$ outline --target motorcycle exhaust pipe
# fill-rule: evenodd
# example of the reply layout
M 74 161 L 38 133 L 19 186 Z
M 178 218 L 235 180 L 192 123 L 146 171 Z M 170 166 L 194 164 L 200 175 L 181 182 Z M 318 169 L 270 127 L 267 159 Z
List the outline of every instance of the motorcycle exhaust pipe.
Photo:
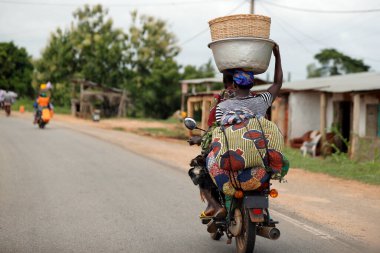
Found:
M 280 237 L 280 230 L 274 227 L 261 226 L 263 227 L 258 227 L 257 231 L 257 235 L 267 238 L 267 239 L 276 240 Z

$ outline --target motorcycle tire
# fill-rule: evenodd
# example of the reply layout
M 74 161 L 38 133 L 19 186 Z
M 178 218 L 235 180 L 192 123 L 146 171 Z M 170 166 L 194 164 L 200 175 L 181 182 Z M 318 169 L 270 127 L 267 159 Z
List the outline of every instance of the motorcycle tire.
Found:
M 218 231 L 214 233 L 210 233 L 210 235 L 211 239 L 216 240 L 220 240 L 220 239 L 223 235 L 223 233 L 222 233 Z
M 44 129 L 45 127 L 45 123 L 43 122 L 39 122 L 38 125 L 40 129 Z
M 8 118 L 11 114 L 11 109 L 8 107 L 5 108 L 6 115 Z
M 242 230 L 239 236 L 235 237 L 236 247 L 237 253 L 253 253 L 255 245 L 256 237 L 256 223 L 253 223 L 250 218 L 249 214 L 249 210 L 246 208 L 242 208 L 241 210 L 243 217 L 243 223 Z

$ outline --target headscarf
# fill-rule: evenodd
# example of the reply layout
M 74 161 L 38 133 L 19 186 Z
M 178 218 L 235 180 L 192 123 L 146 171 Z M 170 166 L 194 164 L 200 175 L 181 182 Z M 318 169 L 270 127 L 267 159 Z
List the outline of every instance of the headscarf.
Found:
M 233 76 L 234 83 L 239 86 L 243 86 L 241 87 L 248 86 L 252 86 L 254 82 L 254 73 L 251 71 L 235 70 Z

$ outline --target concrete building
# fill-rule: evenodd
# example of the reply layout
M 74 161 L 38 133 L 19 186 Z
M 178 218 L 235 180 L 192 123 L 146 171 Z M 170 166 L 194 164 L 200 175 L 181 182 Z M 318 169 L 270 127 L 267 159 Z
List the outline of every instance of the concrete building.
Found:
M 312 130 L 319 130 L 322 134 L 322 143 L 326 138 L 326 132 L 331 130 L 334 125 L 346 139 L 350 141 L 350 151 L 352 157 L 358 156 L 363 157 L 363 155 L 371 159 L 380 155 L 380 73 L 370 72 L 361 73 L 319 78 L 314 78 L 300 81 L 285 83 L 284 84 L 280 95 L 273 104 L 271 112 L 272 119 L 279 127 L 288 141 L 291 139 L 301 136 L 306 132 Z M 269 85 L 254 87 L 253 90 L 262 91 L 267 89 Z

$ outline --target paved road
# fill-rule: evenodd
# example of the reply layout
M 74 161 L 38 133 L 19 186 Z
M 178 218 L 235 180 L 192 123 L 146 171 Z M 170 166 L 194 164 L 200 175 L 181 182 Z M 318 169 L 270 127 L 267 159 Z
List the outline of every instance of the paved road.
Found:
M 183 171 L 129 152 L 118 146 L 73 131 L 53 123 L 44 130 L 40 130 L 32 126 L 31 122 L 16 118 L 6 118 L 0 114 L 0 252 L 55 252 L 219 252 L 234 252 L 234 245 L 226 245 L 226 238 L 219 241 L 212 241 L 196 217 L 202 208 L 197 191 Z M 274 207 L 273 217 L 279 220 L 282 236 L 277 242 L 258 237 L 256 252 L 279 252 L 283 253 L 310 252 L 358 252 L 357 242 L 353 239 L 311 224 Z

